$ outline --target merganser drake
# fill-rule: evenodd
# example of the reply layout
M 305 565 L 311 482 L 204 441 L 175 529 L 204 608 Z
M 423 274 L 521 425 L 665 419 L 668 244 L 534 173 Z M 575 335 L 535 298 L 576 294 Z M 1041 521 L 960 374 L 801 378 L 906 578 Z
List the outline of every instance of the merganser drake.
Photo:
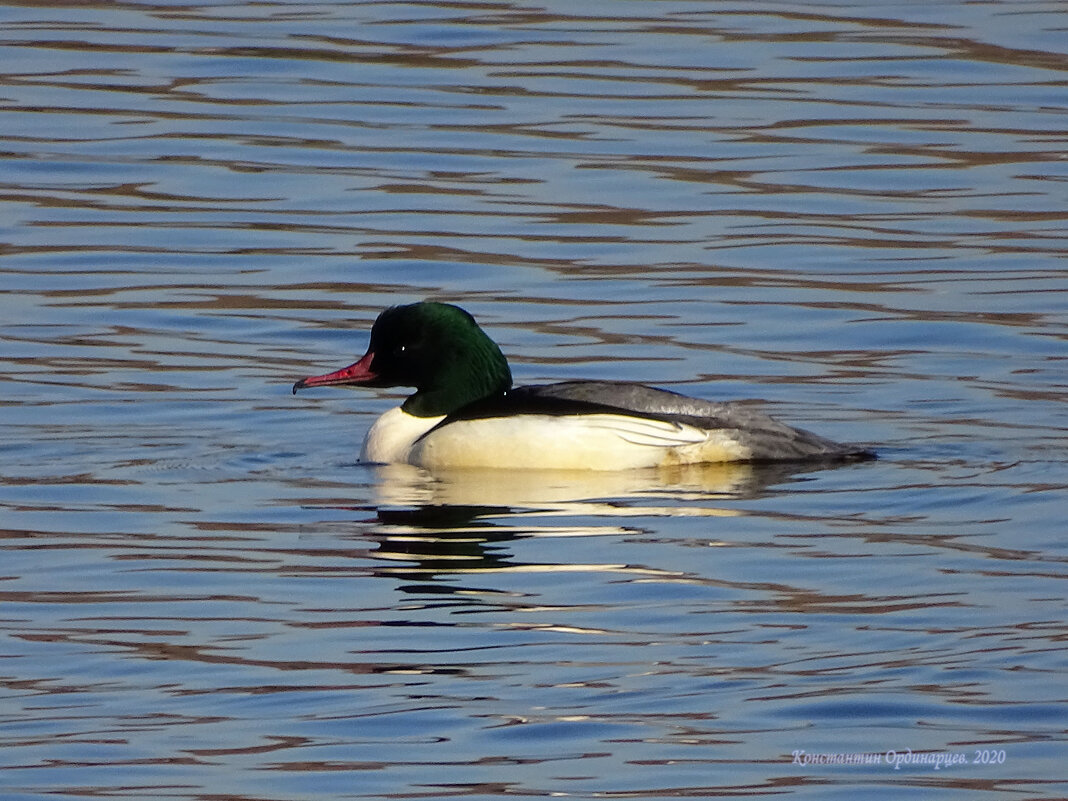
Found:
M 371 329 L 369 349 L 356 363 L 333 372 L 296 381 L 292 390 L 329 385 L 357 385 L 371 387 L 415 387 L 415 393 L 374 422 L 363 444 L 360 460 L 377 463 L 405 463 L 429 469 L 462 468 L 523 468 L 613 470 L 706 463 L 817 460 L 852 461 L 873 458 L 874 454 L 858 446 L 837 443 L 804 430 L 791 428 L 751 408 L 734 403 L 716 403 L 634 383 L 607 381 L 577 381 L 513 388 L 507 359 L 469 313 L 452 304 L 422 302 L 383 310 Z

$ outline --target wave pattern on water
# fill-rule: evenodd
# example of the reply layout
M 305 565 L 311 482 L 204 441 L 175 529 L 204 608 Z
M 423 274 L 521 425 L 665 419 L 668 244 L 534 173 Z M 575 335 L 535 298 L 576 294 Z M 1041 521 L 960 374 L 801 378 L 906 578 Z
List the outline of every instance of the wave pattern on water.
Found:
M 1064 796 L 1064 549 L 1066 280 L 1063 9 L 1045 2 L 849 5 L 761 3 L 744 8 L 665 1 L 582 5 L 450 4 L 8 5 L 0 9 L 0 534 L 0 723 L 0 784 L 11 801 L 64 797 L 274 798 L 619 797 L 959 797 L 963 791 Z M 290 397 L 292 380 L 361 352 L 380 308 L 427 295 L 464 304 L 503 346 L 523 384 L 582 377 L 639 379 L 715 399 L 764 398 L 775 415 L 842 440 L 875 443 L 881 461 L 834 470 L 728 467 L 611 476 L 443 474 L 355 465 L 362 433 L 396 392 Z M 887 753 L 965 754 L 953 768 L 887 764 Z M 878 753 L 880 760 L 847 766 L 797 760 L 796 754 Z

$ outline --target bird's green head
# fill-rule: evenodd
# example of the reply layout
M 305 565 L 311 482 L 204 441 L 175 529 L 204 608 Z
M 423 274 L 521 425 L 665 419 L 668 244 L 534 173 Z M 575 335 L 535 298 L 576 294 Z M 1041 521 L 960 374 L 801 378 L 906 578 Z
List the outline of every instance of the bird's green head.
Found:
M 328 385 L 359 385 L 377 387 L 410 386 L 417 390 L 402 406 L 408 413 L 424 417 L 448 414 L 471 402 L 508 389 L 512 381 L 507 361 L 496 344 L 484 333 L 469 313 L 454 305 L 435 302 L 420 303 L 391 307 L 380 314 L 373 326 L 367 353 L 355 364 L 329 374 L 306 378 L 294 384 L 294 392 L 301 388 Z

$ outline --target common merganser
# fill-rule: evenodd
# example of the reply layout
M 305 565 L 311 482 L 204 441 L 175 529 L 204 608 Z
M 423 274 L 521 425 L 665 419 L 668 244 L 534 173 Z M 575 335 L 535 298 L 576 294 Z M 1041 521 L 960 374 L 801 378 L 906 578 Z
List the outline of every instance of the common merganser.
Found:
M 417 391 L 397 407 L 382 414 L 367 432 L 360 460 L 377 463 L 405 463 L 429 469 L 478 467 L 613 470 L 705 463 L 822 460 L 852 461 L 873 458 L 873 453 L 859 446 L 837 443 L 804 430 L 792 428 L 738 403 L 716 403 L 634 383 L 607 381 L 577 381 L 513 388 L 507 359 L 469 313 L 452 304 L 422 302 L 383 310 L 372 327 L 367 353 L 355 363 L 333 372 L 296 381 L 292 390 L 329 385 L 358 385 L 370 387 L 414 387 Z

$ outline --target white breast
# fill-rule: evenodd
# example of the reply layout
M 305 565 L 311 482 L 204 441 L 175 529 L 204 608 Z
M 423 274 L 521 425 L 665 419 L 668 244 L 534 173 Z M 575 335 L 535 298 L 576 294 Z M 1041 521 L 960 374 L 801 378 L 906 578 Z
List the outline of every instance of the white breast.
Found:
M 409 453 L 416 440 L 440 422 L 445 416 L 429 417 L 418 417 L 407 413 L 400 407 L 394 407 L 379 417 L 368 432 L 364 441 L 360 457 L 361 461 L 380 463 L 405 463 L 409 461 Z

